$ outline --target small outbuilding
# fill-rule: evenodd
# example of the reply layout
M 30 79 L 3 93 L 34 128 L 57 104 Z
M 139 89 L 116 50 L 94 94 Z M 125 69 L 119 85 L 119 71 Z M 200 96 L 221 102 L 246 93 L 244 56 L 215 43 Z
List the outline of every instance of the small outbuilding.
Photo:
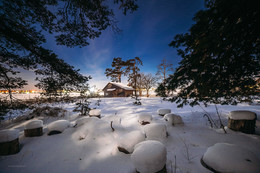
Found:
M 133 90 L 133 88 L 121 83 L 111 82 L 110 82 L 103 88 L 104 94 L 104 96 L 107 97 L 128 97 L 133 95 L 134 88 Z

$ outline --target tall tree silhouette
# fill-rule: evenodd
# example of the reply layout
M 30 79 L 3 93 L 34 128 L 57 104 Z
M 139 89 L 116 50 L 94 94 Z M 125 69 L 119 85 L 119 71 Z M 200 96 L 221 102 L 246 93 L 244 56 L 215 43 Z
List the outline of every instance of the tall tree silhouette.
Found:
M 122 75 L 125 75 L 125 61 L 121 60 L 123 59 L 119 57 L 118 58 L 114 58 L 111 66 L 114 68 L 107 68 L 105 72 L 106 76 L 111 78 L 112 82 L 121 82 L 121 79 Z
M 168 76 L 170 74 L 168 73 L 173 73 L 174 69 L 173 68 L 173 64 L 172 64 L 169 62 L 164 58 L 160 61 L 162 62 L 157 66 L 157 71 L 156 75 L 159 76 L 163 84 L 164 82 Z
M 258 1 L 254 0 L 250 1 L 244 0 L 240 0 L 235 2 L 231 0 L 206 0 L 206 9 L 197 12 L 194 18 L 195 23 L 190 29 L 188 33 L 176 35 L 170 46 L 178 48 L 178 53 L 182 58 L 179 66 L 174 74 L 168 78 L 166 84 L 167 90 L 174 90 L 179 89 L 178 95 L 170 100 L 175 101 L 181 106 L 185 104 L 195 105 L 200 102 L 209 103 L 234 104 L 245 101 L 251 101 L 253 95 L 259 93 L 259 83 L 257 87 L 256 81 L 260 73 L 260 14 Z

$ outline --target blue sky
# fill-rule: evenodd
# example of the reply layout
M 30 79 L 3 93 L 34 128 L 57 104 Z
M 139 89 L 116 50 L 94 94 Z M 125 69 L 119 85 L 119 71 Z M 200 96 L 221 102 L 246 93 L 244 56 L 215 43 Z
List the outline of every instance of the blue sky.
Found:
M 59 57 L 63 59 L 68 63 L 79 69 L 82 74 L 90 75 L 94 78 L 89 82 L 91 86 L 96 85 L 97 87 L 102 89 L 109 81 L 104 74 L 106 68 L 111 67 L 111 64 L 114 57 L 120 57 L 126 60 L 137 56 L 141 58 L 143 62 L 143 66 L 141 67 L 141 72 L 155 74 L 157 70 L 157 66 L 164 57 L 171 62 L 176 69 L 181 58 L 177 54 L 176 49 L 168 46 L 176 34 L 184 33 L 188 31 L 193 22 L 192 19 L 195 13 L 199 10 L 204 8 L 204 0 L 138 0 L 139 9 L 132 14 L 123 15 L 121 11 L 116 9 L 115 5 L 115 17 L 118 22 L 118 27 L 123 31 L 120 33 L 115 33 L 109 28 L 102 33 L 100 37 L 90 41 L 90 45 L 82 48 L 67 48 L 64 46 L 57 46 L 51 37 L 47 36 L 47 40 L 46 47 L 53 50 Z M 33 82 L 30 79 L 31 87 Z M 126 82 L 126 78 L 122 81 Z

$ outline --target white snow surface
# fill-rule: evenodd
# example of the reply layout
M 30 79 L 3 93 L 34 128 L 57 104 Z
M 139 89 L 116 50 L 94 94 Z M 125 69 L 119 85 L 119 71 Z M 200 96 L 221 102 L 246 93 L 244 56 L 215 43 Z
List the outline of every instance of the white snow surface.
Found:
M 152 115 L 149 113 L 143 112 L 144 113 L 140 113 L 138 116 L 138 122 L 141 123 L 143 122 L 147 122 L 151 123 L 152 119 Z
M 6 130 L 1 130 L 0 133 L 0 140 L 1 144 L 3 142 L 9 142 L 14 140 L 18 138 L 19 136 L 19 130 L 13 129 L 8 130 L 10 129 Z
M 250 111 L 239 110 L 237 111 L 231 111 L 228 115 L 229 118 L 235 120 L 254 120 L 256 117 L 255 113 Z
M 43 121 L 41 120 L 32 120 L 28 122 L 24 127 L 24 129 L 33 129 L 43 127 Z
M 99 109 L 92 109 L 89 111 L 89 115 L 92 116 L 97 116 L 101 115 L 101 110 Z
M 47 126 L 49 132 L 52 131 L 58 131 L 62 132 L 70 126 L 70 122 L 67 120 L 58 120 L 56 121 L 55 121 L 51 123 Z
M 155 173 L 163 169 L 163 168 L 166 163 L 167 157 L 166 159 L 167 150 L 166 152 L 166 147 L 161 143 L 157 141 L 149 140 L 148 141 L 144 141 L 136 145 L 133 154 L 131 155 L 131 159 L 133 163 L 135 166 L 136 170 L 142 173 Z
M 100 173 L 104 172 L 109 173 L 135 173 L 135 167 L 131 159 L 131 154 L 125 154 L 117 150 L 119 141 L 123 136 L 133 131 L 144 131 L 144 127 L 138 121 L 138 114 L 146 112 L 152 115 L 152 124 L 162 123 L 166 125 L 169 136 L 163 141 L 167 151 L 167 159 L 166 164 L 167 172 L 175 172 L 175 155 L 176 157 L 176 173 L 211 173 L 211 171 L 202 166 L 200 162 L 201 158 L 209 147 L 217 143 L 230 143 L 245 148 L 256 156 L 259 161 L 260 157 L 260 121 L 256 119 L 256 134 L 245 134 L 226 128 L 227 134 L 218 129 L 212 129 L 209 124 L 207 118 L 203 117 L 205 113 L 203 109 L 209 113 L 216 122 L 218 122 L 218 117 L 216 113 L 215 105 L 210 105 L 206 107 L 193 106 L 195 107 L 186 106 L 178 109 L 176 104 L 162 100 L 156 97 L 149 98 L 141 97 L 142 106 L 134 106 L 132 98 L 121 98 L 101 98 L 101 102 L 98 108 L 102 110 L 102 115 L 101 119 L 94 117 L 89 118 L 85 121 L 87 117 L 83 117 L 72 111 L 75 107 L 75 103 L 52 103 L 44 105 L 66 109 L 69 113 L 64 117 L 36 117 L 43 121 L 43 135 L 36 138 L 28 138 L 24 137 L 23 132 L 24 126 L 28 121 L 14 121 L 10 124 L 3 122 L 0 123 L 0 130 L 7 129 L 16 129 L 20 131 L 19 136 L 19 142 L 23 146 L 17 154 L 9 156 L 0 156 L 0 172 L 9 173 L 26 173 L 31 172 L 44 173 L 48 172 L 63 173 L 71 172 L 76 173 Z M 251 105 L 245 103 L 236 105 L 217 105 L 219 111 L 224 125 L 227 126 L 229 112 L 236 110 L 248 110 L 256 113 L 259 118 L 260 112 L 260 106 L 257 102 Z M 68 128 L 59 135 L 48 136 L 48 127 L 51 123 L 64 118 L 72 124 L 79 123 L 75 128 Z M 166 109 L 171 109 L 174 114 L 181 116 L 184 123 L 182 126 L 173 126 L 156 113 L 159 108 Z M 91 103 L 90 107 L 95 109 L 98 98 L 89 99 Z M 114 132 L 110 127 L 110 123 L 112 119 L 122 120 L 120 124 L 113 121 Z M 22 114 L 18 111 L 13 111 L 11 116 L 18 116 Z M 187 153 L 187 147 L 189 154 L 190 160 L 188 160 Z M 84 118 L 80 120 L 77 119 Z
M 88 123 L 92 121 L 94 121 L 98 119 L 97 117 L 89 117 L 83 116 L 85 117 L 80 117 L 82 118 L 77 119 L 75 123 L 76 127 L 78 127 L 84 124 Z
M 171 113 L 171 109 L 165 109 L 167 108 L 164 109 L 160 108 L 162 109 L 158 109 L 157 112 L 159 115 L 164 115 L 170 113 Z
M 259 173 L 260 171 L 260 161 L 255 155 L 255 154 L 248 150 L 239 146 L 233 144 L 223 143 L 218 143 L 208 148 L 203 157 L 203 161 L 209 166 L 215 170 L 219 172 L 226 173 L 232 172 L 237 173 Z
M 181 116 L 170 113 L 169 114 L 165 114 L 164 117 L 164 119 L 170 123 L 170 124 L 174 125 L 179 124 L 183 124 L 183 121 Z
M 154 123 L 152 124 L 148 124 L 144 126 L 144 131 L 146 135 L 147 139 L 152 140 L 164 141 L 166 138 L 166 125 L 163 123 Z
M 131 132 L 130 132 L 126 134 L 121 137 L 120 138 L 118 144 L 118 146 L 123 148 L 127 150 L 130 153 L 132 153 L 134 150 L 135 145 L 145 140 L 145 136 L 142 132 L 138 131 L 133 131 Z

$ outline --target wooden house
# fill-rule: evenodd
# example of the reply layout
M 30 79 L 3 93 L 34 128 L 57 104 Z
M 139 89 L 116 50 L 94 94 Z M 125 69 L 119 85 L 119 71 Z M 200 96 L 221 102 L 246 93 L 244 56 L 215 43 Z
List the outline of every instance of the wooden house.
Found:
M 133 88 L 121 83 L 111 82 L 110 82 L 103 88 L 104 94 L 104 96 L 107 97 L 128 97 L 133 95 L 134 88 L 133 90 Z

